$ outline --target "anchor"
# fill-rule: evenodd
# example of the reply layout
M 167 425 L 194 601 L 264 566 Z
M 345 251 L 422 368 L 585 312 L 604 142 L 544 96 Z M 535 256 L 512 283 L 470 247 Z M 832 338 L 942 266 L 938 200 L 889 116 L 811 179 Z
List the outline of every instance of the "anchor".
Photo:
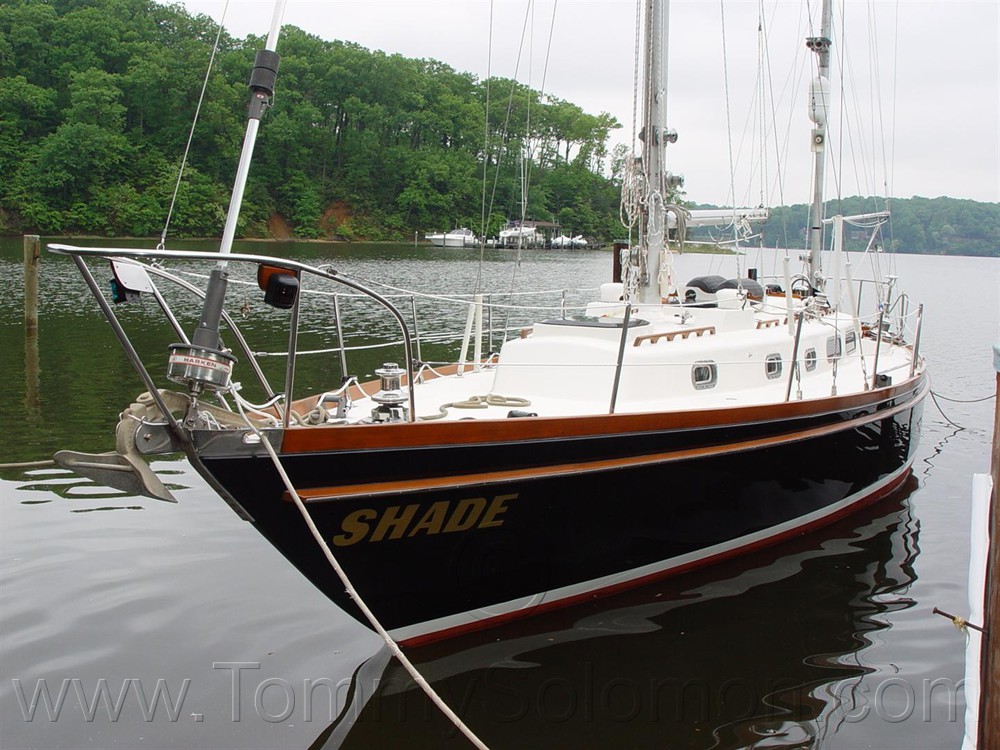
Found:
M 102 485 L 128 493 L 176 503 L 176 499 L 156 475 L 142 456 L 136 444 L 136 436 L 141 430 L 147 445 L 155 437 L 159 449 L 174 446 L 177 451 L 183 449 L 170 434 L 167 425 L 149 393 L 144 393 L 121 414 L 116 430 L 116 451 L 93 454 L 69 450 L 60 450 L 52 457 L 59 466 Z M 186 396 L 168 391 L 160 391 L 161 397 L 170 402 L 170 408 L 187 406 Z

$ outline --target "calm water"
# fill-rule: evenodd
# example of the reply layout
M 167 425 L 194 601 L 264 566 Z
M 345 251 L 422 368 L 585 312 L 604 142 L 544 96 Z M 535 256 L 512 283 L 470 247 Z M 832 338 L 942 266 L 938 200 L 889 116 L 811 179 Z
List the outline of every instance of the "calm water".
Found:
M 963 727 L 963 637 L 931 609 L 965 614 L 969 493 L 972 473 L 987 471 L 993 403 L 942 403 L 953 427 L 928 400 L 912 486 L 856 517 L 786 545 L 624 595 L 412 651 L 424 674 L 492 748 L 672 748 L 943 748 L 959 746 Z M 339 611 L 218 498 L 184 460 L 160 460 L 152 466 L 174 490 L 178 505 L 119 494 L 53 468 L 0 470 L 0 745 L 4 748 L 149 748 L 466 747 L 380 647 L 379 638 Z M 46 254 L 42 262 L 38 367 L 24 341 L 19 290 L 0 297 L 0 376 L 6 387 L 0 406 L 0 463 L 44 459 L 60 448 L 111 450 L 117 413 L 141 388 L 70 262 Z M 896 270 L 914 299 L 927 303 L 923 341 L 937 393 L 962 400 L 993 392 L 992 344 L 1000 339 L 1000 259 L 901 257 Z M 313 245 L 256 246 L 255 250 L 325 260 L 361 279 L 390 278 L 399 287 L 459 293 L 471 291 L 478 266 L 471 251 Z M 609 276 L 609 252 L 535 254 L 517 269 L 517 287 L 555 291 L 546 304 L 558 304 L 561 288 L 592 287 Z M 162 334 L 142 307 L 121 313 L 155 357 Z M 488 289 L 507 290 L 514 266 L 509 254 L 493 253 L 483 266 Z M 0 240 L 0 271 L 21 290 L 21 243 Z M 420 303 L 423 329 L 441 320 L 460 328 L 465 314 Z M 685 277 L 718 270 L 720 258 L 685 255 Z M 352 372 L 369 372 L 384 356 L 376 352 L 353 358 Z M 345 332 L 354 344 L 383 328 L 363 321 Z M 317 341 L 333 330 L 327 317 L 307 321 Z M 424 357 L 445 356 L 450 344 L 429 345 Z M 523 309 L 508 323 L 517 325 L 535 316 Z M 769 273 L 775 261 L 768 255 L 754 262 Z M 335 356 L 315 367 L 336 374 Z M 252 329 L 258 307 L 248 302 Z

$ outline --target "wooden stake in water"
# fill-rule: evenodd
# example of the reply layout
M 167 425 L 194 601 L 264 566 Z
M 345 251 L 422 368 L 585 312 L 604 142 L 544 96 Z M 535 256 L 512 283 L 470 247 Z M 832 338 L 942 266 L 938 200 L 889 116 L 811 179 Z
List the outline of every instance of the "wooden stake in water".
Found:
M 38 326 L 37 312 L 38 308 L 38 270 L 40 255 L 40 237 L 36 235 L 24 235 L 24 287 L 25 291 L 24 312 L 25 335 L 37 334 Z

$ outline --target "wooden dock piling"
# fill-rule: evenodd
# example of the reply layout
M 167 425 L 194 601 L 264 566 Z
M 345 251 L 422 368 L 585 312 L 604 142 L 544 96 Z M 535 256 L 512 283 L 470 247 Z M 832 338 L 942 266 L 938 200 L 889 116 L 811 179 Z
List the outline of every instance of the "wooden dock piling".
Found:
M 997 750 L 1000 746 L 1000 345 L 994 345 L 993 350 L 997 392 L 991 460 L 992 491 L 990 499 L 989 530 L 989 547 L 987 555 L 986 580 L 984 603 L 984 633 L 981 653 L 980 680 L 979 728 L 977 750 Z
M 40 255 L 40 237 L 36 235 L 25 235 L 23 239 L 24 255 L 24 316 L 25 334 L 29 336 L 37 333 L 38 327 L 38 271 Z

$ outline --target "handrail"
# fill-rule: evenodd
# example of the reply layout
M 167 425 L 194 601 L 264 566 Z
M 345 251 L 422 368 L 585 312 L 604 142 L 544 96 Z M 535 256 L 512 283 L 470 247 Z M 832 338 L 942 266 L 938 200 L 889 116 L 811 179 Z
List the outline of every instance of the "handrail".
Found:
M 126 355 L 131 363 L 167 422 L 172 432 L 182 441 L 187 441 L 187 437 L 167 406 L 155 383 L 144 366 L 138 354 L 97 284 L 90 270 L 79 256 L 73 256 L 73 260 L 98 303 L 119 340 Z
M 909 377 L 913 377 L 917 367 L 919 359 L 919 351 L 921 335 L 923 308 L 922 302 L 918 307 L 917 316 L 917 321 L 914 336 L 914 341 L 912 351 L 912 357 Z
M 877 326 L 876 343 L 873 361 L 872 372 L 872 379 L 871 388 L 874 389 L 878 386 L 878 366 L 883 334 L 884 310 L 880 310 Z
M 334 305 L 335 323 L 338 340 L 338 345 L 342 377 L 347 377 L 348 369 L 346 355 L 347 348 L 344 343 L 343 333 L 339 300 L 339 295 L 334 295 Z
M 369 344 L 363 344 L 342 347 L 344 352 L 368 351 L 370 350 L 389 348 L 402 345 L 402 339 Z M 443 334 L 422 335 L 421 340 L 426 343 L 435 343 L 460 342 L 465 336 L 461 333 L 441 333 Z M 296 351 L 298 356 L 328 354 L 341 352 L 341 346 L 328 348 L 300 350 Z M 288 355 L 288 351 L 280 351 L 274 352 L 257 350 L 252 353 L 256 357 L 273 357 L 277 356 L 284 357 Z M 514 332 L 523 330 L 525 325 L 510 326 L 505 329 L 494 329 L 498 331 Z M 423 359 L 418 352 L 417 360 Z M 346 365 L 341 368 L 346 372 Z
M 223 319 L 244 353 L 260 384 L 270 400 L 276 394 L 256 360 L 257 355 L 251 348 L 234 319 L 224 309 L 222 313 Z M 173 283 L 201 299 L 205 298 L 205 291 L 176 275 L 154 265 L 139 264 L 146 273 L 151 273 Z M 172 326 L 185 344 L 189 342 L 186 335 L 176 322 L 158 290 L 154 286 L 154 291 L 161 308 L 171 321 Z M 128 263 L 139 263 L 134 260 L 129 260 Z
M 434 294 L 412 291 L 403 291 L 399 293 L 382 295 L 386 299 L 408 299 L 415 297 L 428 300 L 466 306 L 475 298 L 475 293 Z M 580 293 L 597 291 L 598 288 L 583 287 L 570 290 L 544 290 L 517 292 L 512 293 L 504 292 L 503 297 L 517 296 L 522 297 L 553 295 L 569 291 Z M 548 310 L 554 312 L 562 310 L 562 305 L 531 305 L 492 303 L 483 306 L 500 309 L 523 310 Z M 305 290 L 304 293 L 325 296 L 339 295 L 344 298 L 364 299 L 365 294 L 347 294 L 322 290 Z M 232 285 L 240 285 L 255 286 L 254 282 L 245 281 L 231 278 L 228 283 Z M 582 304 L 577 306 L 569 305 L 564 309 L 571 310 L 585 310 L 587 306 Z M 207 274 L 199 274 L 187 271 L 189 275 L 207 280 L 211 277 Z M 392 289 L 398 288 L 376 282 L 374 283 Z
M 291 259 L 249 254 L 230 253 L 225 257 L 228 263 L 244 262 L 259 265 L 266 265 L 292 271 L 297 274 L 308 273 L 347 287 L 363 294 L 385 308 L 396 321 L 402 331 L 409 406 L 409 421 L 416 421 L 413 369 L 413 360 L 410 333 L 402 315 L 392 303 L 379 294 L 361 284 L 339 274 L 335 271 L 326 271 Z M 109 259 L 115 257 L 139 259 L 153 258 L 218 261 L 218 252 L 154 250 L 125 248 L 85 248 L 57 243 L 52 243 L 47 246 L 51 252 L 83 259 L 84 257 Z M 150 379 L 140 361 L 137 368 L 144 381 Z M 104 301 L 103 308 L 107 304 L 95 283 L 90 289 Z M 296 350 L 292 345 L 288 356 L 294 360 Z M 286 392 L 287 403 L 291 403 L 293 394 Z M 129 340 L 126 335 L 124 343 Z
M 292 408 L 295 373 L 295 355 L 290 355 L 286 360 L 285 387 L 285 393 L 289 395 L 284 405 L 282 419 L 282 425 L 286 430 L 290 425 Z M 289 325 L 289 351 L 293 352 L 297 350 L 298 333 L 302 294 L 296 294 L 292 307 Z M 304 281 L 301 272 L 295 276 L 299 284 L 299 292 L 304 286 Z
M 615 411 L 623 363 L 628 336 L 632 305 L 626 303 L 622 325 L 622 331 L 619 346 L 613 382 L 609 409 L 608 413 L 613 415 Z
M 401 310 L 390 301 L 356 281 L 343 276 L 331 268 L 317 268 L 295 260 L 252 254 L 232 254 L 226 259 L 232 264 L 249 263 L 255 266 L 262 264 L 290 270 L 299 276 L 307 274 L 335 283 L 374 301 L 392 314 L 402 334 L 402 340 L 396 339 L 389 328 L 381 333 L 383 337 L 395 339 L 389 342 L 349 347 L 345 345 L 339 309 L 334 313 L 338 339 L 337 348 L 312 350 L 299 350 L 295 330 L 289 331 L 288 352 L 269 352 L 253 351 L 237 325 L 227 314 L 224 318 L 240 347 L 247 353 L 249 361 L 269 397 L 274 395 L 274 391 L 268 384 L 261 368 L 263 356 L 283 356 L 289 358 L 289 365 L 285 367 L 285 407 L 278 411 L 279 423 L 289 426 L 291 417 L 289 405 L 294 401 L 293 394 L 296 372 L 302 373 L 303 361 L 298 359 L 300 355 L 321 353 L 340 352 L 343 374 L 347 375 L 346 352 L 356 350 L 403 346 L 405 351 L 408 398 L 410 406 L 409 421 L 416 421 L 414 387 L 419 381 L 416 374 L 419 357 L 412 356 L 414 336 L 427 342 L 442 342 L 459 340 L 458 335 L 446 336 L 441 335 L 421 336 L 416 314 L 416 305 L 414 297 L 409 297 L 413 320 L 404 319 Z M 157 278 L 171 281 L 195 296 L 203 296 L 205 292 L 177 275 L 178 269 L 167 271 L 156 265 L 149 265 L 149 259 L 172 259 L 187 262 L 193 261 L 212 262 L 217 260 L 216 253 L 116 248 L 83 248 L 67 245 L 53 244 L 48 246 L 52 252 L 73 257 L 78 265 L 88 268 L 87 259 L 112 260 L 135 264 Z M 669 340 L 675 336 L 698 335 L 715 332 L 706 328 L 687 328 L 680 332 L 664 332 L 637 338 L 635 344 L 646 343 L 661 339 Z M 309 284 L 313 288 L 305 289 L 301 286 L 299 299 L 304 305 L 310 299 L 320 303 L 321 312 L 326 301 L 305 296 L 302 292 L 330 294 L 334 309 L 338 306 L 339 296 L 326 288 L 316 289 L 317 285 Z M 96 283 L 92 285 L 92 293 L 105 303 L 102 308 L 107 307 L 105 314 L 118 334 L 116 322 L 106 291 L 101 291 Z M 156 399 L 156 387 L 144 364 L 130 355 L 133 365 Z M 630 363 L 630 366 L 689 366 L 690 362 L 672 361 L 668 363 L 658 362 Z M 789 373 L 789 380 L 784 384 L 785 398 L 790 399 L 789 389 L 794 383 L 797 355 L 793 350 L 793 371 Z M 793 323 L 798 322 L 799 331 L 793 331 L 794 347 L 798 348 L 798 340 L 802 330 L 803 314 L 793 315 Z M 909 299 L 904 295 L 899 295 L 892 302 L 890 309 L 897 311 L 907 305 Z M 606 363 L 615 369 L 615 380 L 620 381 L 624 361 Z M 614 414 L 618 393 L 619 381 L 612 388 L 610 411 Z M 123 330 L 119 337 L 127 354 L 132 346 Z M 912 354 L 911 369 L 919 364 L 919 350 Z M 875 374 L 878 372 L 879 349 L 882 342 L 877 340 Z M 535 362 L 525 366 L 545 366 L 551 364 Z M 838 358 L 845 361 L 854 357 L 842 355 Z M 508 363 L 506 367 L 516 368 L 521 365 Z M 176 306 L 176 297 L 168 297 Z M 880 336 L 882 332 L 880 325 L 876 335 Z M 627 333 L 629 329 L 626 324 L 622 331 Z M 509 330 L 518 330 L 521 326 L 515 326 Z M 158 299 L 162 307 L 167 303 Z M 829 321 L 823 320 L 823 324 L 830 325 Z M 327 307 L 327 316 L 331 311 Z
M 785 397 L 786 402 L 790 401 L 792 387 L 794 379 L 798 378 L 800 385 L 800 389 L 798 393 L 799 398 L 801 398 L 801 374 L 799 369 L 798 354 L 804 317 L 804 312 L 800 312 L 794 315 L 797 321 L 794 337 L 791 364 Z

